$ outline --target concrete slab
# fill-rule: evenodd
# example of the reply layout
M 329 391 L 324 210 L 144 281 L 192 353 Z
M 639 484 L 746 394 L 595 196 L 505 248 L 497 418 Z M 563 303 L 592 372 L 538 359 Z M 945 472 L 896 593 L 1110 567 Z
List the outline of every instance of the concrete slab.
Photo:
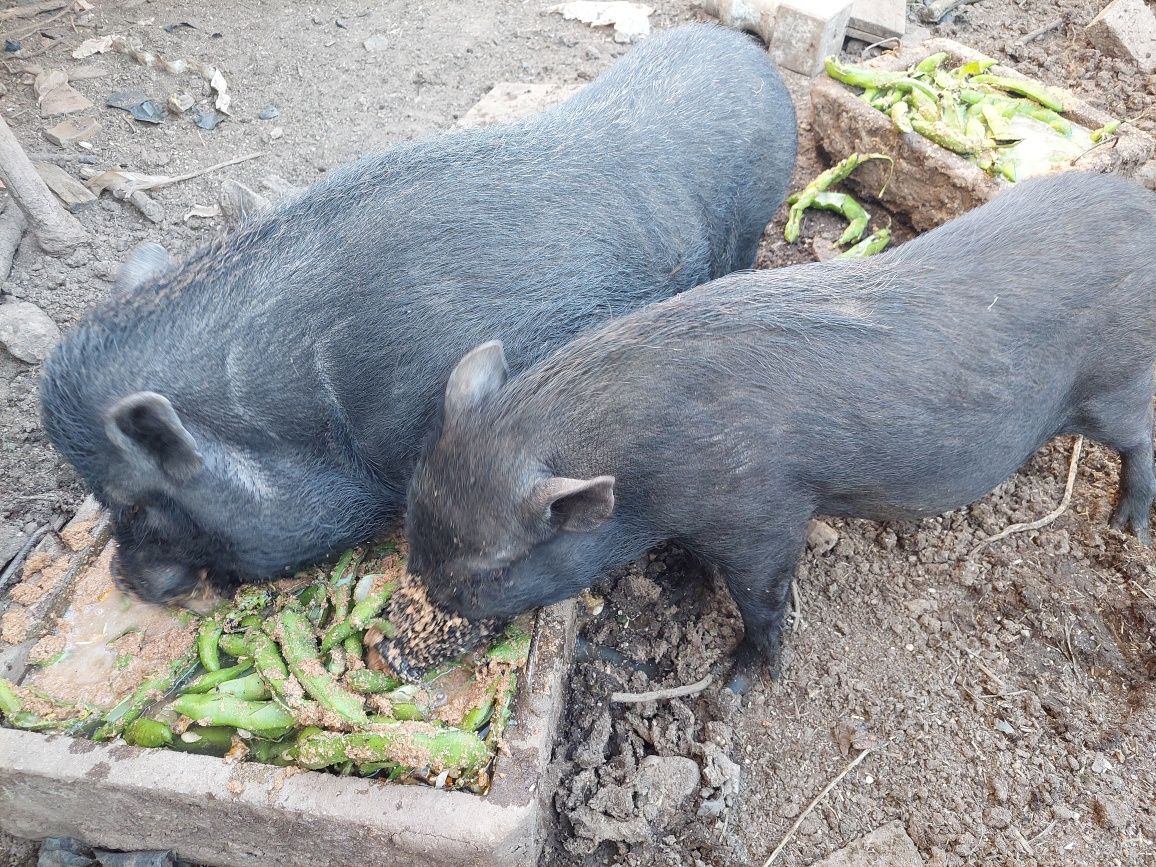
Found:
M 906 0 L 854 0 L 846 32 L 847 36 L 870 43 L 894 37 L 902 37 L 906 31 Z
M 573 602 L 540 611 L 524 684 L 519 691 L 507 737 L 508 754 L 497 758 L 491 792 L 483 796 L 248 763 L 227 763 L 219 759 L 0 729 L 0 828 L 19 837 L 72 836 L 97 846 L 123 850 L 172 849 L 183 859 L 201 864 L 234 867 L 265 867 L 270 864 L 341 865 L 368 863 L 388 867 L 414 864 L 476 866 L 536 865 L 543 840 L 545 812 L 553 792 L 538 789 L 551 753 L 574 636 Z
M 855 91 L 823 75 L 812 84 L 813 128 L 821 148 L 835 161 L 855 152 L 883 152 L 895 157 L 894 173 L 883 160 L 867 162 L 848 179 L 850 186 L 865 197 L 880 202 L 892 212 L 906 216 L 917 231 L 926 231 L 986 202 L 1008 183 L 1002 179 L 993 179 L 974 164 L 914 133 L 902 134 L 886 115 L 861 100 Z M 1116 173 L 1131 178 L 1152 155 L 1155 142 L 1144 133 L 1126 124 L 1114 144 L 1094 149 L 1076 163 L 1073 170 Z M 982 58 L 981 54 L 950 39 L 931 39 L 865 62 L 865 67 L 892 70 L 903 69 L 934 52 L 947 51 L 950 65 Z M 1070 120 L 1092 130 L 1114 119 L 1068 93 L 1070 108 L 1064 115 Z M 997 65 L 990 70 L 993 74 L 1022 79 L 1027 78 L 1015 70 Z
M 1113 57 L 1131 59 L 1146 72 L 1156 71 L 1156 16 L 1143 0 L 1114 0 L 1087 25 L 1086 32 L 1091 43 L 1101 52 Z
M 776 64 L 802 74 L 814 76 L 823 69 L 824 59 L 830 55 L 837 55 L 841 49 L 852 8 L 851 0 L 782 0 L 776 12 L 774 30 L 769 43 L 769 51 Z

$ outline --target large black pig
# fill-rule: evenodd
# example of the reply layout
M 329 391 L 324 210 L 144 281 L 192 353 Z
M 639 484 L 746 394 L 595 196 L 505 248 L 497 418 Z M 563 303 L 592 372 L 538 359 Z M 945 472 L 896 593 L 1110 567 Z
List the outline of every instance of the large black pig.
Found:
M 1123 461 L 1120 500 L 1111 523 L 1147 539 L 1154 492 L 1152 406 L 1156 335 L 1156 196 L 1129 182 L 1103 175 L 1066 174 L 1019 184 L 987 204 L 897 249 L 872 258 L 733 275 L 612 322 L 582 337 L 509 382 L 500 342 L 485 343 L 466 355 L 449 378 L 441 436 L 420 461 L 408 494 L 409 568 L 458 640 L 513 614 L 568 597 L 661 541 L 674 539 L 721 570 L 745 621 L 735 687 L 750 685 L 751 662 L 776 660 L 789 590 L 808 520 L 814 513 L 884 520 L 928 517 L 969 504 L 1009 477 L 1047 441 L 1060 434 L 1082 434 L 1120 451 Z M 380 649 L 401 671 L 428 663 L 429 648 L 404 635 Z
M 173 265 L 154 244 L 127 262 L 114 297 L 70 333 L 46 363 L 41 389 L 44 425 L 52 441 L 111 512 L 119 551 L 113 567 L 123 586 L 154 602 L 184 596 L 202 576 L 221 582 L 273 576 L 298 569 L 377 534 L 398 515 L 422 439 L 438 413 L 447 375 L 464 351 L 498 334 L 514 367 L 527 366 L 592 325 L 752 264 L 762 231 L 783 199 L 794 163 L 796 134 L 792 102 L 765 52 L 746 36 L 713 26 L 688 26 L 651 37 L 564 104 L 525 121 L 399 146 L 341 169 L 299 196 Z

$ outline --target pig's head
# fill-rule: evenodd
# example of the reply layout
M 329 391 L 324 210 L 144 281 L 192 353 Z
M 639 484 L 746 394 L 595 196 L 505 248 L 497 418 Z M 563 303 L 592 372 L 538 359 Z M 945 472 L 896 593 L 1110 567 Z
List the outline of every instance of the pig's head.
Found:
M 194 383 L 191 390 L 201 389 L 201 400 L 189 399 L 187 390 L 146 387 L 164 379 L 168 373 L 134 369 L 134 358 L 117 352 L 115 329 L 97 320 L 69 333 L 45 363 L 41 384 L 42 418 L 53 445 L 68 459 L 110 514 L 117 550 L 111 569 L 121 588 L 151 602 L 181 602 L 207 583 L 223 589 L 241 581 L 274 578 L 323 559 L 366 534 L 363 528 L 330 513 L 335 501 L 362 522 L 376 511 L 363 492 L 335 473 L 327 474 L 297 448 L 241 430 L 223 439 L 212 393 Z M 123 293 L 168 268 L 168 258 L 154 246 L 135 253 L 120 271 L 114 292 Z
M 500 398 L 508 374 L 501 344 L 495 341 L 475 348 L 460 361 L 448 380 L 441 433 L 419 462 L 409 490 L 407 525 L 410 548 L 408 570 L 425 582 L 431 603 L 471 622 L 502 621 L 527 610 L 571 597 L 589 584 L 591 576 L 576 565 L 590 560 L 584 549 L 592 544 L 592 534 L 614 514 L 614 478 L 607 475 L 582 480 L 556 475 L 549 467 L 549 456 L 537 453 L 537 445 L 503 415 Z

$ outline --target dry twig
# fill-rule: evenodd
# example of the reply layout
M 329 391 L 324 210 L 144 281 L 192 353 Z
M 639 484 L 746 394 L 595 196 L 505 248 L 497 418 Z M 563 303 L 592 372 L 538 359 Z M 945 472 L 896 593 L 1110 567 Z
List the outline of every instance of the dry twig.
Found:
M 804 820 L 824 797 L 852 770 L 865 759 L 867 755 L 874 751 L 878 747 L 869 747 L 859 754 L 848 766 L 826 785 L 802 812 L 787 832 L 783 839 L 767 858 L 761 867 L 769 867 L 790 841 Z
M 612 693 L 609 699 L 611 703 L 638 703 L 684 697 L 696 694 L 707 688 L 713 681 L 713 675 L 709 674 L 706 677 L 692 684 L 640 693 L 634 693 L 618 692 Z
M 55 256 L 70 252 L 86 239 L 86 232 L 80 223 L 64 209 L 38 174 L 4 119 L 0 116 L 0 177 L 16 204 L 24 213 L 37 240 L 45 251 Z
M 1060 503 L 1056 509 L 1044 517 L 1031 522 L 1013 524 L 998 533 L 979 542 L 968 554 L 969 559 L 985 546 L 1017 533 L 1039 529 L 1051 523 L 1064 513 L 1068 507 L 1073 493 L 1075 480 L 1083 445 L 1083 436 L 1078 436 L 1073 447 L 1065 490 Z

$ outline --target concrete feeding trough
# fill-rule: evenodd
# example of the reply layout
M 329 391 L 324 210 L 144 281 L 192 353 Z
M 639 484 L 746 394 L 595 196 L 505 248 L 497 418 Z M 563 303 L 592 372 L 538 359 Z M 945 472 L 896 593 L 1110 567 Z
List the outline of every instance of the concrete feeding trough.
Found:
M 123 850 L 169 849 L 185 860 L 210 865 L 299 864 L 304 855 L 318 865 L 378 864 L 533 865 L 538 861 L 544 834 L 544 817 L 551 793 L 538 790 L 552 750 L 574 638 L 574 604 L 568 603 L 539 611 L 528 661 L 505 738 L 506 748 L 496 759 L 489 793 L 482 795 L 245 762 L 228 763 L 219 758 L 0 728 L 0 828 L 20 837 L 70 836 L 100 847 Z M 103 515 L 91 500 L 58 535 L 44 538 L 27 563 L 22 582 L 0 618 L 0 675 L 19 682 L 30 672 L 29 654 L 70 606 L 79 586 L 94 569 L 106 569 L 110 545 Z M 167 615 L 160 613 L 155 627 L 163 631 Z
M 972 162 L 933 143 L 917 133 L 901 133 L 887 115 L 861 100 L 856 89 L 821 75 L 812 86 L 813 127 L 820 146 L 832 160 L 839 160 L 854 152 L 881 152 L 894 156 L 894 172 L 885 161 L 872 161 L 860 166 L 847 182 L 860 193 L 879 202 L 893 212 L 905 216 L 917 231 L 925 231 L 983 204 L 1010 183 L 990 176 Z M 1152 156 L 1154 142 L 1148 135 L 1125 123 L 1114 140 L 1092 150 L 1077 161 L 1071 170 L 1132 175 Z M 931 39 L 867 61 L 861 66 L 883 70 L 902 70 L 937 52 L 947 52 L 950 67 L 985 56 L 953 40 Z M 1063 116 L 1076 124 L 1094 130 L 1115 119 L 1066 92 L 1068 108 Z M 1014 69 L 996 65 L 990 73 L 1028 81 Z

